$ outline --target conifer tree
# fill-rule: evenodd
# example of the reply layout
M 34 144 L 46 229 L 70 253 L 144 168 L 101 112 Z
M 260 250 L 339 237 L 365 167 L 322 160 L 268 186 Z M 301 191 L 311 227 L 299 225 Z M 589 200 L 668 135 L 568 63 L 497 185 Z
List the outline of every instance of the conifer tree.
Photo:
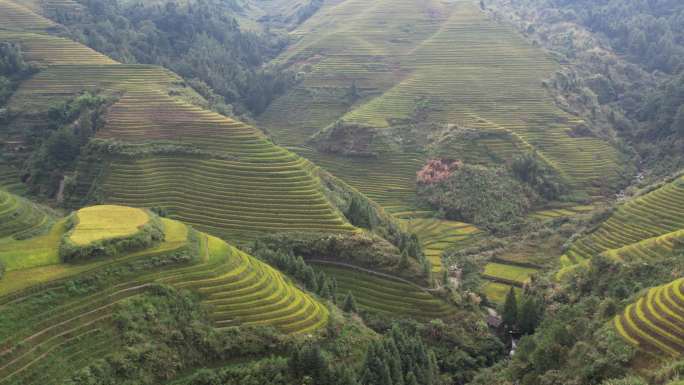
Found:
M 319 290 L 319 294 L 322 298 L 326 299 L 330 299 L 331 298 L 330 281 L 326 279 L 323 284 L 321 289 Z
M 409 256 L 407 250 L 403 250 L 405 251 L 402 251 L 401 256 L 399 267 L 402 269 L 404 269 L 408 267 L 409 265 Z
M 357 305 L 354 297 L 352 293 L 348 292 L 347 296 L 345 298 L 343 306 L 343 311 L 348 312 L 357 313 L 358 311 Z
M 309 266 L 307 266 L 304 270 L 304 278 L 303 280 L 305 285 L 307 289 L 313 292 L 318 292 L 317 279 L 316 275 L 313 269 Z
M 360 382 L 364 385 L 393 385 L 389 367 L 385 359 L 387 353 L 384 349 L 383 343 L 379 341 L 373 341 L 369 347 L 365 359 Z
M 522 333 L 527 334 L 532 334 L 536 328 L 540 320 L 539 307 L 537 302 L 535 298 L 531 296 L 524 296 L 521 301 L 518 314 L 518 325 Z
M 384 345 L 384 349 L 386 353 L 386 357 L 385 360 L 388 365 L 389 370 L 393 385 L 404 385 L 404 378 L 401 359 L 399 351 L 393 339 L 390 338 L 385 340 Z
M 316 278 L 317 288 L 318 290 L 316 291 L 320 294 L 324 287 L 326 282 L 326 276 L 324 272 L 320 270 Z
M 406 378 L 405 385 L 419 385 L 418 381 L 414 373 L 413 372 L 409 372 Z
M 506 297 L 504 306 L 502 314 L 502 321 L 509 329 L 514 327 L 516 325 L 518 316 L 517 301 L 515 291 L 513 287 L 511 287 Z
M 334 276 L 331 280 L 330 288 L 331 294 L 330 292 L 332 302 L 336 304 L 337 304 L 338 299 L 337 298 L 337 293 L 338 285 L 337 281 L 335 277 Z

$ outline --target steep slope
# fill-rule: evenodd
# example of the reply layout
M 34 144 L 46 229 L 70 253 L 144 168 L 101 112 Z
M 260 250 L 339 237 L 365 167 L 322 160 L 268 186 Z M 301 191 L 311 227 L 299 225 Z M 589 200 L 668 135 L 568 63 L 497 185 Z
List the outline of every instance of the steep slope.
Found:
M 327 3 L 319 12 L 292 33 L 299 39 L 279 60 L 302 71 L 303 81 L 297 88 L 278 100 L 260 117 L 260 122 L 272 132 L 278 142 L 300 152 L 364 192 L 371 194 L 390 209 L 396 206 L 411 206 L 416 171 L 424 158 L 426 145 L 444 140 L 454 128 L 474 129 L 478 145 L 462 149 L 466 153 L 449 153 L 447 145 L 444 155 L 487 162 L 507 160 L 516 152 L 536 150 L 548 164 L 558 171 L 576 191 L 597 195 L 610 189 L 620 169 L 616 151 L 601 139 L 579 135 L 583 122 L 557 108 L 540 81 L 560 67 L 542 51 L 527 43 L 510 28 L 488 18 L 473 1 L 448 2 L 404 0 L 367 2 L 348 0 Z M 323 136 L 340 140 L 349 139 L 344 127 L 354 127 L 353 136 L 359 137 L 361 150 L 378 155 L 361 168 L 353 159 L 318 154 L 306 141 L 323 130 Z M 491 132 L 502 132 L 498 139 L 491 140 Z M 397 196 L 396 190 L 406 191 L 405 195 Z
M 562 258 L 562 263 L 569 267 L 587 260 L 596 255 L 600 254 L 620 260 L 637 260 L 652 261 L 672 254 L 674 238 L 681 238 L 681 232 L 684 228 L 684 177 L 680 177 L 655 190 L 631 200 L 617 208 L 614 214 L 590 234 L 577 240 Z
M 75 193 L 68 198 L 73 206 L 80 206 L 92 200 L 138 206 L 165 208 L 172 216 L 219 236 L 239 241 L 248 240 L 265 231 L 315 231 L 320 230 L 350 232 L 355 230 L 324 196 L 313 165 L 295 154 L 274 145 L 259 130 L 202 108 L 207 103 L 184 84 L 178 76 L 160 67 L 145 65 L 123 65 L 80 45 L 62 38 L 30 32 L 50 27 L 41 22 L 42 18 L 27 8 L 5 0 L 6 5 L 20 13 L 27 22 L 19 25 L 8 20 L 0 28 L 12 29 L 12 32 L 0 32 L 0 40 L 19 42 L 27 58 L 33 63 L 41 66 L 42 70 L 21 85 L 10 101 L 8 108 L 25 125 L 46 125 L 45 115 L 50 106 L 86 91 L 108 96 L 118 100 L 107 115 L 105 124 L 97 137 L 110 140 L 94 162 L 90 159 L 82 164 L 76 176 Z M 122 147 L 130 150 L 126 154 L 116 151 Z M 107 146 L 116 140 L 117 146 Z
M 671 283 L 650 289 L 647 294 L 626 308 L 623 314 L 617 316 L 614 321 L 615 326 L 620 334 L 628 342 L 644 350 L 661 355 L 681 356 L 684 351 L 684 279 L 679 279 Z
M 339 303 L 343 300 L 348 293 L 352 293 L 358 304 L 362 309 L 394 317 L 409 317 L 427 320 L 438 318 L 448 318 L 455 315 L 457 308 L 436 297 L 424 289 L 407 282 L 349 267 L 328 263 L 313 263 L 314 267 L 330 276 L 334 276 L 338 285 Z
M 216 327 L 247 325 L 270 325 L 286 333 L 312 333 L 327 323 L 328 311 L 324 305 L 297 288 L 279 272 L 217 238 L 196 232 L 179 222 L 162 219 L 166 239 L 159 245 L 143 250 L 75 265 L 61 264 L 12 271 L 0 281 L 0 322 L 3 326 L 0 336 L 0 384 L 35 384 L 54 383 L 91 362 L 95 358 L 114 352 L 120 345 L 112 316 L 116 305 L 124 300 L 144 293 L 159 283 L 192 290 L 200 294 Z M 25 274 L 35 276 L 31 286 L 18 287 L 12 285 Z M 103 224 L 108 222 L 106 205 L 100 212 Z M 89 290 L 68 290 L 76 283 Z M 60 246 L 58 237 L 54 247 Z
M 27 200 L 0 189 L 0 239 L 11 236 L 20 237 L 24 234 L 28 234 L 49 227 L 52 221 L 51 215 L 46 210 Z

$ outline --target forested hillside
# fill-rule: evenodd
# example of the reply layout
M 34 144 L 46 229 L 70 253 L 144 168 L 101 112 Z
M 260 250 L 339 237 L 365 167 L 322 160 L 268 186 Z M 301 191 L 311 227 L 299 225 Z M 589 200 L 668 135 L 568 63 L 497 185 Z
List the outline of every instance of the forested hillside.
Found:
M 265 64 L 283 49 L 287 41 L 286 37 L 274 32 L 251 31 L 240 25 L 238 18 L 243 8 L 235 1 L 204 0 L 184 3 L 147 1 L 141 2 L 90 0 L 82 2 L 84 6 L 76 11 L 64 9 L 54 11 L 54 20 L 67 28 L 66 35 L 123 63 L 139 63 L 163 65 L 187 79 L 193 87 L 224 113 L 232 114 L 261 113 L 273 98 L 284 91 L 294 80 L 293 75 L 276 68 L 265 68 Z
M 562 96 L 569 109 L 582 112 L 584 116 L 610 131 L 614 129 L 618 136 L 640 156 L 639 164 L 645 172 L 652 171 L 659 176 L 681 168 L 684 148 L 684 69 L 682 62 L 684 47 L 682 28 L 684 17 L 684 5 L 678 1 L 569 1 L 521 0 L 517 1 L 493 1 L 489 3 L 504 10 L 500 15 L 503 19 L 513 20 L 524 33 L 559 55 L 562 60 L 573 64 L 557 75 L 551 84 Z

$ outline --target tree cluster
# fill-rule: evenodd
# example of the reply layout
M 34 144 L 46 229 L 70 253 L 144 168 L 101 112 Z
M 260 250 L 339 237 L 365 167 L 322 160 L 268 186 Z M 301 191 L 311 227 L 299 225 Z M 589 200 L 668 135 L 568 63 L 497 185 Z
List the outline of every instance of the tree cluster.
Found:
M 383 340 L 373 342 L 368 349 L 360 376 L 360 383 L 364 385 L 431 385 L 439 383 L 439 369 L 434 352 L 427 348 L 419 337 L 410 335 L 396 325 Z
M 65 173 L 73 169 L 82 150 L 87 144 L 89 140 L 104 123 L 104 115 L 106 108 L 110 101 L 104 97 L 86 92 L 72 99 L 52 105 L 48 110 L 49 124 L 48 129 L 35 132 L 28 138 L 35 149 L 27 161 L 24 174 L 24 179 L 32 193 L 49 197 L 54 196 Z
M 252 252 L 254 256 L 270 264 L 291 277 L 300 283 L 309 291 L 317 294 L 322 298 L 337 302 L 337 282 L 334 277 L 330 278 L 322 271 L 317 272 L 300 256 L 295 256 L 291 253 L 280 252 L 269 248 L 265 245 L 257 241 L 255 244 Z
M 286 46 L 287 39 L 271 33 L 258 34 L 241 29 L 235 17 L 242 10 L 236 1 L 202 0 L 186 2 L 171 1 L 158 4 L 104 0 L 82 0 L 87 10 L 74 14 L 57 14 L 56 20 L 67 27 L 70 37 L 121 62 L 163 65 L 181 75 L 206 96 L 210 89 L 221 97 L 213 101 L 219 110 L 230 111 L 224 104 L 232 105 L 237 115 L 249 111 L 255 114 L 262 112 L 275 97 L 284 92 L 294 80 L 294 75 L 276 68 L 267 69 L 262 66 Z
M 4 106 L 18 85 L 18 82 L 33 73 L 36 70 L 24 60 L 21 48 L 17 43 L 0 42 L 0 109 Z

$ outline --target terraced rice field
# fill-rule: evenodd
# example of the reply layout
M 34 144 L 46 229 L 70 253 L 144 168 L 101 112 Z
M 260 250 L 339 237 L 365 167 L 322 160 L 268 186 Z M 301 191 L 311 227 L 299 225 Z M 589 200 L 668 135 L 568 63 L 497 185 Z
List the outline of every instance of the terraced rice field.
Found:
M 437 298 L 425 290 L 413 284 L 359 270 L 337 265 L 317 263 L 312 263 L 315 269 L 325 272 L 329 276 L 333 277 L 337 280 L 339 300 L 342 301 L 349 291 L 353 293 L 355 300 L 362 309 L 397 317 L 413 317 L 421 319 L 429 319 L 449 317 L 455 314 L 456 308 Z
M 152 283 L 162 283 L 200 292 L 203 302 L 209 306 L 210 316 L 218 328 L 240 325 L 271 325 L 286 333 L 310 333 L 327 324 L 328 312 L 326 307 L 310 296 L 296 288 L 289 280 L 276 270 L 214 237 L 198 234 L 198 241 L 189 242 L 187 227 L 178 222 L 164 219 L 166 238 L 163 244 L 147 250 L 108 261 L 70 267 L 71 271 L 45 279 L 40 285 L 7 291 L 0 298 L 0 324 L 11 326 L 0 330 L 0 384 L 42 384 L 56 382 L 91 362 L 94 357 L 99 357 L 116 350 L 120 343 L 120 336 L 116 335 L 112 319 L 112 309 L 121 301 L 146 292 Z M 106 268 L 114 268 L 122 275 L 115 284 L 96 292 L 64 295 L 64 280 L 95 273 Z M 128 268 L 129 264 L 181 250 L 196 250 L 200 259 L 194 264 L 172 265 L 136 273 Z M 42 305 L 34 309 L 37 298 L 44 298 Z M 54 295 L 45 297 L 46 290 L 51 290 Z M 45 306 L 44 301 L 50 302 L 50 306 Z
M 75 96 L 85 91 L 93 92 L 100 91 L 111 95 L 120 94 L 129 89 L 158 89 L 167 91 L 174 86 L 182 84 L 182 80 L 176 75 L 169 71 L 157 66 L 133 64 L 129 65 L 118 64 L 114 65 L 99 64 L 95 65 L 75 64 L 73 65 L 53 65 L 41 71 L 30 79 L 22 83 L 8 104 L 8 108 L 12 111 L 26 113 L 37 113 L 44 111 L 57 101 Z
M 629 343 L 643 350 L 660 355 L 680 356 L 684 351 L 684 279 L 679 279 L 671 283 L 650 289 L 647 294 L 626 308 L 623 314 L 617 316 L 614 321 L 615 326 L 621 336 Z
M 117 62 L 85 46 L 68 39 L 49 35 L 28 32 L 6 31 L 0 30 L 0 41 L 5 42 L 11 42 L 19 44 L 21 48 L 24 60 L 32 64 L 40 66 L 74 64 L 117 64 Z M 0 20 L 0 25 L 4 25 Z
M 434 273 L 439 273 L 443 270 L 442 261 L 442 256 L 445 251 L 450 248 L 465 247 L 476 241 L 481 234 L 480 230 L 473 226 L 465 223 L 443 220 L 432 218 L 412 218 L 404 220 L 406 228 L 417 235 L 423 247 L 425 254 L 431 262 Z
M 315 167 L 304 159 L 270 142 L 263 133 L 252 127 L 204 109 L 189 101 L 203 102 L 197 94 L 185 87 L 178 76 L 160 67 L 118 64 L 98 54 L 90 55 L 87 48 L 45 35 L 5 32 L 7 36 L 27 42 L 29 54 L 50 65 L 29 80 L 22 83 L 9 104 L 10 111 L 39 115 L 57 100 L 68 98 L 84 91 L 99 92 L 119 98 L 107 115 L 107 124 L 97 135 L 103 139 L 113 139 L 134 145 L 152 142 L 183 147 L 187 151 L 180 154 L 171 150 L 154 158 L 134 157 L 112 159 L 107 170 L 102 170 L 105 202 L 140 207 L 164 207 L 176 218 L 216 235 L 237 241 L 248 240 L 265 231 L 356 231 L 323 195 L 319 180 L 314 175 Z M 85 194 L 90 190 L 95 175 L 80 173 L 79 190 Z
M 0 189 L 0 239 L 9 236 L 16 236 L 20 237 L 24 234 L 47 228 L 51 224 L 52 218 L 46 211 L 35 204 L 8 192 Z
M 637 259 L 652 260 L 658 257 L 659 250 L 666 250 L 670 241 L 679 235 L 678 231 L 684 229 L 684 176 L 653 191 L 629 201 L 619 207 L 613 215 L 593 232 L 574 243 L 568 252 L 561 258 L 561 262 L 567 267 L 571 267 L 575 264 L 583 262 L 600 253 L 620 259 Z
M 521 291 L 518 287 L 498 282 L 489 281 L 483 285 L 482 290 L 486 296 L 488 300 L 497 304 L 504 304 L 506 296 L 510 290 L 511 287 L 514 287 L 514 291 L 516 292 L 517 298 L 520 298 Z
M 550 220 L 558 218 L 563 218 L 572 217 L 577 215 L 586 214 L 592 211 L 595 207 L 591 205 L 581 205 L 579 206 L 574 206 L 558 208 L 549 209 L 537 211 L 530 214 L 530 217 L 540 220 Z
M 419 100 L 427 103 L 428 121 L 443 125 L 449 124 L 504 134 L 493 139 L 486 135 L 481 145 L 455 150 L 451 156 L 479 163 L 506 160 L 519 151 L 534 149 L 576 189 L 593 196 L 601 194 L 611 187 L 619 169 L 616 151 L 600 139 L 571 135 L 572 130 L 584 123 L 557 108 L 539 80 L 552 74 L 559 66 L 540 50 L 527 42 L 510 28 L 492 21 L 480 11 L 476 1 L 447 2 L 410 0 L 365 2 L 360 0 L 348 0 L 326 4 L 322 10 L 292 33 L 299 39 L 278 61 L 298 67 L 306 73 L 300 86 L 275 102 L 259 120 L 280 143 L 299 151 L 325 167 L 318 157 L 308 153 L 306 141 L 309 136 L 341 119 L 345 122 L 373 127 L 378 132 L 389 130 L 388 137 L 396 136 L 393 122 L 411 117 Z M 405 167 L 401 176 L 393 172 L 382 175 L 355 170 L 356 178 L 333 172 L 362 192 L 366 183 L 392 187 L 401 179 L 403 188 L 410 192 L 415 179 L 416 167 Z M 378 163 L 393 164 L 393 152 L 420 159 L 423 155 L 411 148 L 393 149 L 377 141 Z M 351 106 L 341 97 L 352 84 L 369 97 Z M 381 188 L 377 196 L 389 198 L 393 193 L 391 188 Z M 406 199 L 399 204 L 411 205 Z
M 11 166 L 3 164 L 0 164 L 0 189 L 3 189 L 8 192 L 20 195 L 24 194 L 26 191 L 26 186 L 22 182 L 19 175 L 19 171 L 15 168 Z
M 138 232 L 140 228 L 150 221 L 150 216 L 146 211 L 130 207 L 111 205 L 99 205 L 81 209 L 75 214 L 77 220 L 76 225 L 69 236 L 70 240 L 77 245 L 87 245 L 99 241 L 115 238 L 130 236 Z
M 490 280 L 520 286 L 524 284 L 530 277 L 532 275 L 537 272 L 537 269 L 493 262 L 486 264 L 483 277 Z
M 57 26 L 54 22 L 33 12 L 27 7 L 11 0 L 0 0 L 0 28 L 8 30 L 14 30 L 43 31 Z
M 327 323 L 328 311 L 326 307 L 296 287 L 278 271 L 216 238 L 208 236 L 209 259 L 203 271 L 182 272 L 162 279 L 161 282 L 196 291 L 203 295 L 203 302 L 210 306 L 210 314 L 217 328 L 221 328 L 244 324 L 249 325 L 270 325 L 289 333 L 306 333 L 314 331 Z

